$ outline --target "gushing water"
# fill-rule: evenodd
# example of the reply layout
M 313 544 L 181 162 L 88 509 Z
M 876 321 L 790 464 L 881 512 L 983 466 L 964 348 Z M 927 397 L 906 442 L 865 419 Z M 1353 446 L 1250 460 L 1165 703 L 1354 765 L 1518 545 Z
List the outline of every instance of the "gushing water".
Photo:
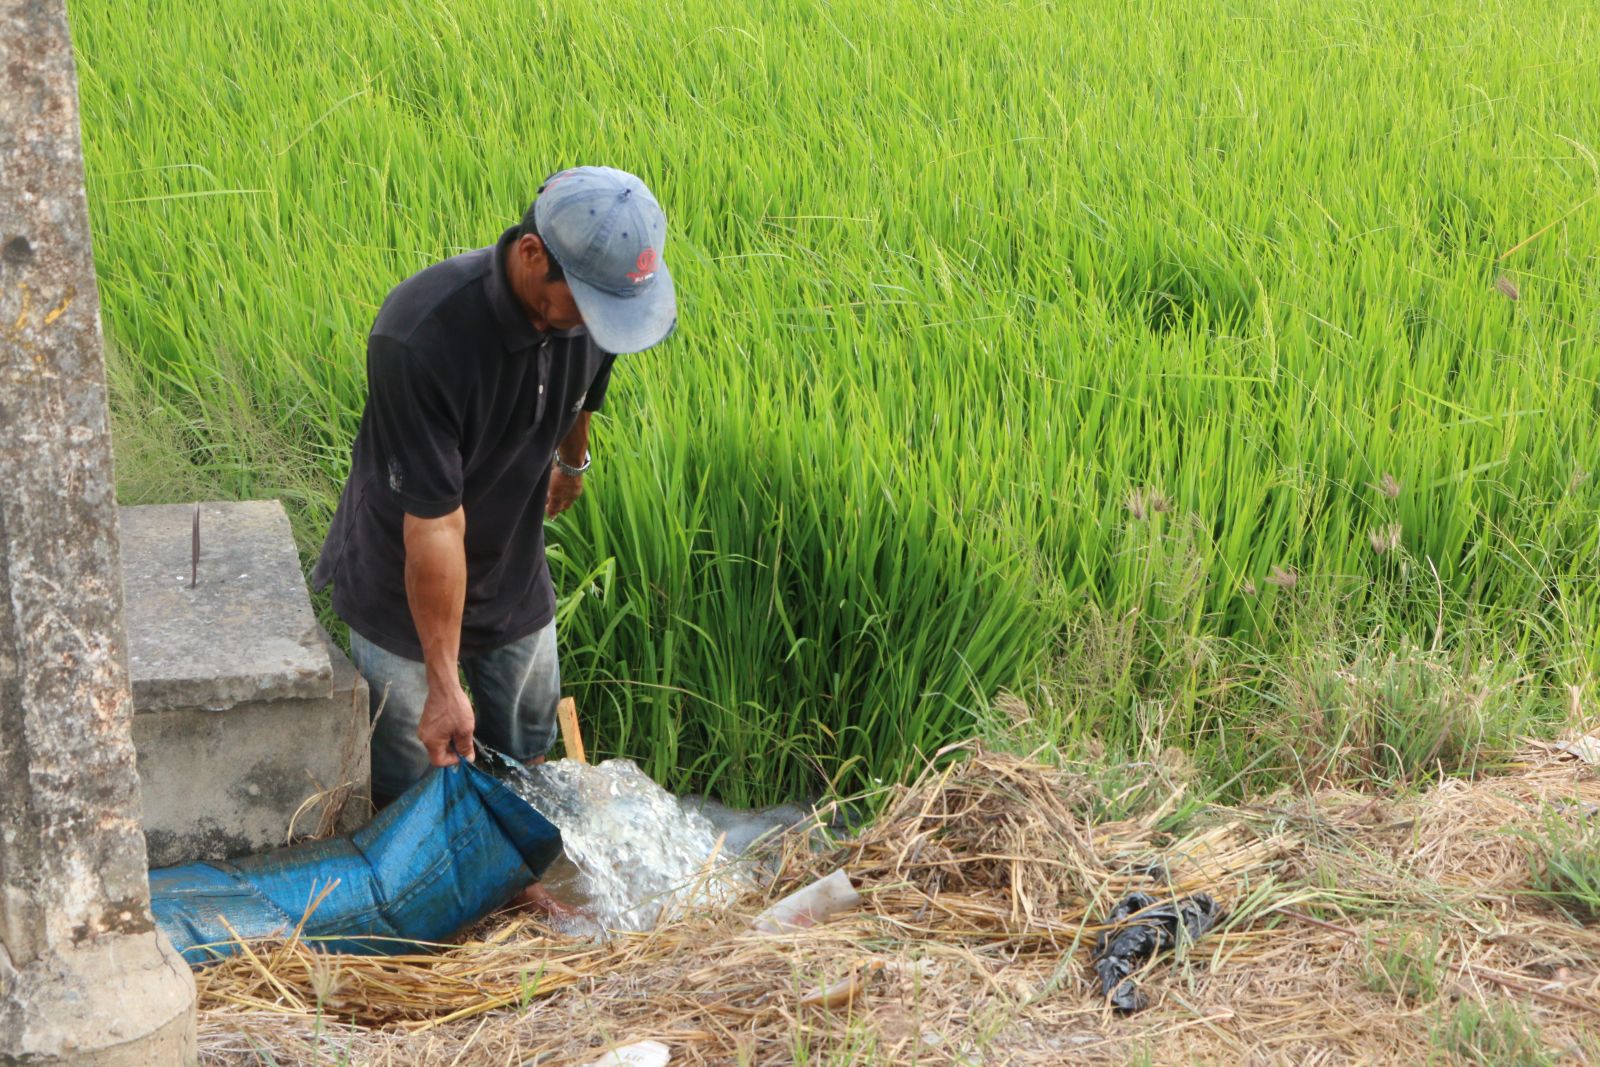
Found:
M 561 831 L 565 851 L 578 873 L 563 895 L 589 915 L 598 929 L 573 929 L 574 933 L 647 930 L 679 909 L 724 906 L 741 890 L 749 876 L 719 853 L 719 834 L 708 818 L 680 806 L 675 797 L 641 772 L 631 760 L 614 759 L 592 766 L 567 759 L 526 768 L 514 764 L 502 780 Z

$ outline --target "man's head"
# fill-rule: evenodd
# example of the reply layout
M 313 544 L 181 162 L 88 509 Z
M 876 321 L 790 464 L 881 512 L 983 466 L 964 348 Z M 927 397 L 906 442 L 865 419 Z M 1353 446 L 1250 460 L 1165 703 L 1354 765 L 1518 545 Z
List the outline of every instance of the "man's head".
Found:
M 616 353 L 638 352 L 663 340 L 676 324 L 675 288 L 662 256 L 666 222 L 658 204 L 643 183 L 631 174 L 605 167 L 579 167 L 556 173 L 547 179 L 525 215 L 511 253 L 511 282 L 538 327 L 548 330 L 584 325 L 600 349 Z
M 533 212 L 531 206 L 509 251 L 508 278 L 512 288 L 534 325 L 542 331 L 570 329 L 585 324 L 575 302 L 561 265 L 550 253 L 532 220 Z

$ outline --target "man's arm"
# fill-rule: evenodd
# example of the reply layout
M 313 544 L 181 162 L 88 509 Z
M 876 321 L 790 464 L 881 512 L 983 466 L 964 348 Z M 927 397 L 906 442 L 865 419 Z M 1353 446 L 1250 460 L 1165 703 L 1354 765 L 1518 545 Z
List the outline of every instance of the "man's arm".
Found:
M 551 470 L 546 516 L 552 518 L 567 510 L 582 492 L 582 475 L 575 476 L 564 474 L 558 466 Z M 562 461 L 573 467 L 584 467 L 588 453 L 588 434 L 591 412 L 585 409 L 579 413 L 567 435 L 556 447 Z
M 467 578 L 464 510 L 460 508 L 440 518 L 424 519 L 408 514 L 404 515 L 405 581 L 407 599 L 422 646 L 429 688 L 417 732 L 434 766 L 448 766 L 458 762 L 450 743 L 468 760 L 474 759 L 473 736 L 475 721 L 473 710 L 461 685 L 459 673 L 460 632 Z

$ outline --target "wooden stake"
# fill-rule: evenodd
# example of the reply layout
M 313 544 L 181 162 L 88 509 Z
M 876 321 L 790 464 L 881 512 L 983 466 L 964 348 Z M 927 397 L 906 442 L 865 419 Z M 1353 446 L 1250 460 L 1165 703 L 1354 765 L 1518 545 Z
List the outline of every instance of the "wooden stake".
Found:
M 573 759 L 580 763 L 587 763 L 585 751 L 574 698 L 564 697 L 559 701 L 557 710 L 558 722 L 566 757 Z

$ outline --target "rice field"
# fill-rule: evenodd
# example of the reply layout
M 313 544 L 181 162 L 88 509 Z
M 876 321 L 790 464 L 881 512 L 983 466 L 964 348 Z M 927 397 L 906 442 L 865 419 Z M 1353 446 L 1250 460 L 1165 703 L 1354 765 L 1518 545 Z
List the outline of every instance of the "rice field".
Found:
M 1411 781 L 1485 760 L 1514 737 L 1592 710 L 1600 637 L 1600 98 L 1592 82 L 1600 9 L 1590 3 L 1208 0 L 1187 4 L 615 0 L 600 6 L 500 0 L 408 4 L 71 0 L 123 501 L 283 496 L 309 560 L 332 512 L 363 400 L 364 333 L 388 288 L 435 259 L 492 242 L 550 170 L 606 162 L 643 175 L 666 208 L 682 320 L 666 346 L 624 360 L 613 380 L 584 499 L 551 529 L 566 677 L 601 754 L 628 753 L 675 789 L 712 789 L 736 804 L 855 787 L 902 774 L 947 739 L 996 729 L 1064 751 L 1183 756 L 1216 791 L 1238 793 L 1297 779 Z

